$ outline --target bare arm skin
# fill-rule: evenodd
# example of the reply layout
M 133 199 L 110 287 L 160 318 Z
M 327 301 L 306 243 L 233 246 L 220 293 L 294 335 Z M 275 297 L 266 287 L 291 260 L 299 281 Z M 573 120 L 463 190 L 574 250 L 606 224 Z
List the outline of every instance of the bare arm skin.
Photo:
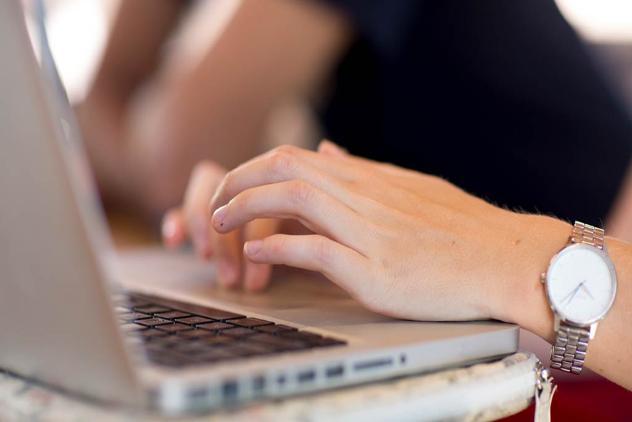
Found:
M 86 143 L 87 150 L 102 193 L 108 200 L 125 201 L 133 195 L 129 186 L 130 173 L 124 152 L 129 142 L 129 112 L 131 103 L 137 90 L 154 74 L 159 63 L 161 50 L 165 41 L 174 28 L 186 2 L 178 0 L 137 0 L 123 2 L 122 1 L 99 68 L 89 94 L 77 110 L 78 116 Z M 150 13 L 152 17 L 151 23 L 140 25 Z
M 160 45 L 176 21 L 183 3 L 171 0 L 156 1 L 124 2 L 95 85 L 81 114 L 88 127 L 94 113 L 103 110 L 110 116 L 87 135 L 92 146 L 91 154 L 106 191 L 132 202 L 150 212 L 161 213 L 181 200 L 191 169 L 200 160 L 207 159 L 225 168 L 231 168 L 260 152 L 261 130 L 270 110 L 288 97 L 305 96 L 321 81 L 346 44 L 349 34 L 348 24 L 338 13 L 316 2 L 291 0 L 244 1 L 222 34 L 200 62 L 188 74 L 170 81 L 158 81 L 159 94 L 151 108 L 142 113 L 143 122 L 130 121 L 125 108 L 139 83 L 150 77 L 157 61 Z M 143 19 L 139 19 L 148 6 L 156 17 L 139 33 L 136 28 Z

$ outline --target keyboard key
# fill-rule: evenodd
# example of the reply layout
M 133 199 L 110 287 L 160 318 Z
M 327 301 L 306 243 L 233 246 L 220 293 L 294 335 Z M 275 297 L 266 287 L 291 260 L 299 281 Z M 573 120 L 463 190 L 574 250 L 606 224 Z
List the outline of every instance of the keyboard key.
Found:
M 234 337 L 219 335 L 209 337 L 205 337 L 197 341 L 207 347 L 221 346 L 236 342 L 238 340 Z
M 176 336 L 166 332 L 158 330 L 155 330 L 161 332 L 164 336 L 157 336 L 149 337 L 150 342 L 157 347 L 164 349 L 168 349 L 176 347 L 183 340 Z
M 254 335 L 247 338 L 250 339 L 248 340 L 255 342 L 260 342 L 272 344 L 279 344 L 280 338 L 276 336 L 270 334 L 264 333 L 258 333 Z
M 178 337 L 181 337 L 186 340 L 193 338 L 196 338 L 213 336 L 214 334 L 213 332 L 201 329 L 194 329 L 190 330 L 178 332 Z
M 212 362 L 222 360 L 227 360 L 234 359 L 239 357 L 239 355 L 229 350 L 226 346 L 225 348 L 212 349 L 198 355 L 196 355 L 195 360 L 200 363 Z
M 155 314 L 155 316 L 162 318 L 170 319 L 174 319 L 187 317 L 191 315 L 187 313 L 179 311 L 172 310 L 172 311 L 160 313 Z
M 347 344 L 343 341 L 338 340 L 331 338 L 324 338 L 319 341 L 318 340 L 317 346 L 322 347 L 327 347 L 344 345 Z
M 240 319 L 235 319 L 230 321 L 230 323 L 236 325 L 249 328 L 261 326 L 272 325 L 273 323 L 272 322 L 256 318 L 242 318 Z
M 270 325 L 260 326 L 256 327 L 256 330 L 259 331 L 266 333 L 273 334 L 277 334 L 289 331 L 297 331 L 297 329 L 295 328 L 280 324 L 276 324 L 274 325 Z
M 226 311 L 216 309 L 212 308 L 204 308 L 204 312 L 201 312 L 203 316 L 205 316 L 219 321 L 223 321 L 241 318 L 244 318 L 245 316 Z
M 212 323 L 201 324 L 197 325 L 198 328 L 211 331 L 217 331 L 225 329 L 234 328 L 236 327 L 233 325 L 221 322 L 210 322 Z
M 156 326 L 157 329 L 170 333 L 173 333 L 192 329 L 193 328 L 189 326 L 184 324 L 176 323 L 171 323 L 169 324 Z
M 228 351 L 229 351 L 242 356 L 251 356 L 268 354 L 273 353 L 278 351 L 278 348 L 273 345 L 264 343 L 238 342 L 228 347 Z
M 297 340 L 285 338 L 267 334 L 262 334 L 260 333 L 253 336 L 247 338 L 249 341 L 265 343 L 276 347 L 280 351 L 294 350 L 298 350 L 310 348 L 310 344 L 308 342 Z
M 151 328 L 146 330 L 140 331 L 140 335 L 146 340 L 150 338 L 163 337 L 168 335 L 167 333 Z
M 345 342 L 306 331 L 300 331 L 292 327 L 213 308 L 161 299 L 153 299 L 142 296 L 130 300 L 127 304 L 120 301 L 116 310 L 124 330 L 130 332 L 130 338 L 136 338 L 146 350 L 148 358 L 156 364 L 176 368 L 194 365 L 212 364 L 226 360 L 241 359 L 278 353 L 307 350 L 318 347 L 343 346 Z
M 222 330 L 222 334 L 227 336 L 238 337 L 253 335 L 257 333 L 256 331 L 247 328 L 241 327 L 235 327 L 237 328 L 233 328 Z
M 172 324 L 172 321 L 160 318 L 149 318 L 145 319 L 141 319 L 136 321 L 137 323 L 148 327 L 152 327 L 167 324 Z
M 215 321 L 209 318 L 197 316 L 191 316 L 189 317 L 176 319 L 176 321 L 182 323 L 190 325 L 196 325 L 212 322 Z
M 303 331 L 289 331 L 278 334 L 282 337 L 297 340 L 305 341 L 309 343 L 317 342 L 323 338 L 322 336 L 314 333 Z
M 134 305 L 133 310 L 137 312 L 141 312 L 149 314 L 152 314 L 166 312 L 170 311 L 170 309 L 162 306 L 150 304 L 150 305 L 139 306 L 135 306 Z

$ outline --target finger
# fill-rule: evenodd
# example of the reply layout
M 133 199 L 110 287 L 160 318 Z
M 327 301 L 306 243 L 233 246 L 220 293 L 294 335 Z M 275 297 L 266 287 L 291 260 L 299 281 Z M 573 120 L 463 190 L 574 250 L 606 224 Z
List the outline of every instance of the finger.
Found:
M 212 254 L 212 248 L 209 229 L 210 221 L 207 211 L 208 198 L 212 196 L 220 183 L 225 173 L 223 169 L 214 163 L 207 161 L 203 161 L 195 166 L 191 176 L 190 181 L 185 194 L 184 205 L 184 215 L 186 220 L 186 224 L 195 249 L 198 255 L 206 259 L 210 258 Z
M 210 203 L 209 209 L 211 213 L 227 203 L 235 196 L 247 189 L 257 186 L 299 179 L 308 182 L 330 194 L 353 209 L 366 205 L 363 197 L 350 190 L 342 182 L 351 178 L 350 174 L 344 176 L 344 172 L 349 170 L 351 166 L 347 165 L 345 169 L 331 169 L 327 171 L 322 170 L 329 162 L 338 160 L 328 160 L 316 153 L 288 147 L 277 149 L 271 153 L 263 155 L 244 164 L 227 174 Z M 304 153 L 312 154 L 317 157 L 306 155 Z
M 183 244 L 187 238 L 187 232 L 186 223 L 183 212 L 181 208 L 175 208 L 168 211 L 163 218 L 161 229 L 163 244 L 167 247 L 171 249 L 177 248 Z
M 225 233 L 235 229 L 257 218 L 269 218 L 296 219 L 313 231 L 325 235 L 357 250 L 367 244 L 367 222 L 356 212 L 326 193 L 303 181 L 295 180 L 293 181 L 270 184 L 246 190 L 235 197 L 225 206 L 219 209 L 214 213 L 212 221 L 213 226 L 219 233 Z
M 241 273 L 242 249 L 242 242 L 241 233 L 238 229 L 229 233 L 222 234 L 215 232 L 211 226 L 208 226 L 208 230 L 215 233 L 209 233 L 214 254 L 214 258 L 216 265 L 218 281 L 224 287 L 233 288 L 239 285 Z
M 358 295 L 363 286 L 359 284 L 358 274 L 367 273 L 369 262 L 364 256 L 349 248 L 322 235 L 307 235 L 297 236 L 277 234 L 261 240 L 248 241 L 244 246 L 244 253 L 248 259 L 258 263 L 279 264 L 319 272 L 354 295 Z
M 245 260 L 244 265 L 244 286 L 247 291 L 260 291 L 264 289 L 269 282 L 271 271 L 271 265 L 266 263 L 262 264 L 253 262 L 249 260 Z M 280 220 L 274 219 L 257 219 L 246 225 L 243 231 L 245 241 L 262 239 L 277 233 L 280 227 Z

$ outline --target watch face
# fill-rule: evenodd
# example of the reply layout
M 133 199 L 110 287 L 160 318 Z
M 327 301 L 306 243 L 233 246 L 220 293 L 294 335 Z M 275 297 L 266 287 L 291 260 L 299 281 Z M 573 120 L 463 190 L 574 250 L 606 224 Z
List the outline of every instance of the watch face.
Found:
M 609 259 L 605 253 L 593 247 L 586 245 L 577 244 L 566 248 L 557 255 L 552 261 L 547 274 L 546 288 L 550 303 L 562 319 L 579 324 L 589 324 L 602 318 L 611 307 L 616 291 L 616 275 Z

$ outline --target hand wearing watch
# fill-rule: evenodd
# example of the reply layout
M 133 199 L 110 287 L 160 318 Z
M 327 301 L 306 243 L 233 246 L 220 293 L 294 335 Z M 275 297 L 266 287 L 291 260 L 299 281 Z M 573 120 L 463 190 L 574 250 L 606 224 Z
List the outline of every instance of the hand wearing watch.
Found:
M 542 274 L 542 280 L 545 284 L 546 295 L 550 306 L 554 313 L 556 338 L 551 350 L 551 368 L 577 374 L 582 370 L 587 352 L 589 342 L 595 335 L 598 322 L 604 318 L 612 306 L 616 295 L 617 281 L 614 266 L 607 253 L 604 243 L 604 230 L 579 222 L 575 222 L 568 245 L 552 258 L 547 272 Z

